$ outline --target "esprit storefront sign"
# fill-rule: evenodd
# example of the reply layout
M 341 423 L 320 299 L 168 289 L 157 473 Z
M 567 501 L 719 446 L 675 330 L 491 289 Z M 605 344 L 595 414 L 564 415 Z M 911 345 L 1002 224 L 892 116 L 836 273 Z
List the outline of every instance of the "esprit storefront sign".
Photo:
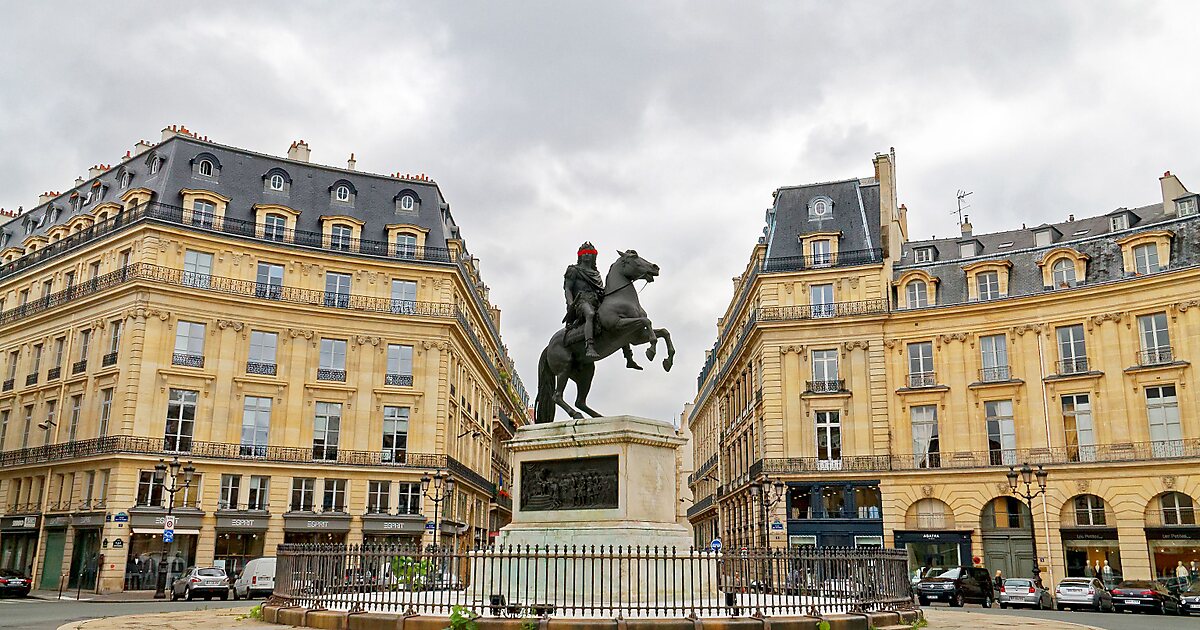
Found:
M 362 527 L 364 534 L 410 534 L 417 535 L 422 533 L 426 527 L 425 518 L 421 515 L 404 516 L 400 517 L 384 515 L 368 515 L 363 517 L 363 523 Z
M 284 514 L 284 530 L 293 532 L 308 531 L 349 532 L 351 515 L 322 515 Z
M 270 516 L 265 514 L 249 515 L 244 514 L 232 515 L 234 514 L 224 515 L 218 514 L 217 517 L 216 529 L 221 530 L 260 531 L 266 531 L 269 527 Z

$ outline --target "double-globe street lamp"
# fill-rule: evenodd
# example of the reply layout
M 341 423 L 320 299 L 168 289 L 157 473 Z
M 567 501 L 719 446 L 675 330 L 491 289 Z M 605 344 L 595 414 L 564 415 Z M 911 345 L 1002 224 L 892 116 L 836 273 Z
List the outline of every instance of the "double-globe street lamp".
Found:
M 173 498 L 176 493 L 189 488 L 196 470 L 191 461 L 182 466 L 184 480 L 181 486 L 178 481 L 178 474 L 181 468 L 181 464 L 176 455 L 169 464 L 162 459 L 155 465 L 154 478 L 160 487 L 162 492 L 167 495 L 167 508 L 166 515 L 171 516 L 174 502 Z M 167 575 L 166 538 L 162 535 L 155 594 L 152 596 L 156 599 L 164 599 Z M 170 472 L 171 487 L 166 487 L 165 479 L 168 468 Z
M 765 475 L 760 479 L 751 483 L 749 487 L 752 499 L 758 501 L 760 506 L 762 522 L 762 537 L 763 549 L 769 548 L 769 519 L 770 509 L 784 499 L 786 491 L 786 484 L 781 480 L 773 480 Z
M 1033 516 L 1033 499 L 1046 493 L 1048 472 L 1039 463 L 1035 472 L 1026 461 L 1018 472 L 1012 465 L 1006 475 L 1011 491 L 1015 496 L 1025 499 L 1029 512 L 1029 525 L 1033 555 L 1033 581 L 1041 586 L 1040 566 L 1037 548 L 1036 533 Z M 1024 486 L 1024 492 L 1018 490 L 1018 481 L 1023 482 Z M 1032 489 L 1036 477 L 1037 490 Z
M 450 473 L 439 469 L 431 475 L 427 474 L 422 477 L 421 482 L 422 494 L 428 499 L 434 503 L 435 512 L 434 525 L 433 547 L 437 550 L 439 533 L 441 528 L 441 504 L 452 496 L 457 482 Z

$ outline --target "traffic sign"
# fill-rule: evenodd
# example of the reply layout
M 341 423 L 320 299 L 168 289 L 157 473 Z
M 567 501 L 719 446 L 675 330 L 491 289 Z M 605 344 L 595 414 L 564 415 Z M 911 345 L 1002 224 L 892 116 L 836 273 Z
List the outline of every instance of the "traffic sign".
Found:
M 164 530 L 174 530 L 176 527 L 176 517 L 173 515 L 166 515 L 164 518 Z
M 714 538 L 710 544 L 710 549 L 713 551 L 720 551 L 722 547 L 722 541 L 718 538 Z
M 173 543 L 174 530 L 164 530 L 163 535 L 163 543 Z

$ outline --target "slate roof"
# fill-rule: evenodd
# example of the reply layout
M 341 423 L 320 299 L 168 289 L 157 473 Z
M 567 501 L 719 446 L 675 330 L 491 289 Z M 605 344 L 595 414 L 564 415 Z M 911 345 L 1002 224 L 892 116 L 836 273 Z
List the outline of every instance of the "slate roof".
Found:
M 798 240 L 801 235 L 816 232 L 841 232 L 839 251 L 867 250 L 879 247 L 879 187 L 875 180 L 854 179 L 786 187 L 777 190 L 772 210 L 774 214 L 774 229 L 768 228 L 768 260 L 805 255 Z M 819 197 L 828 197 L 833 203 L 831 217 L 817 219 L 809 217 L 809 203 Z
M 53 225 L 67 222 L 81 212 L 74 212 L 70 199 L 74 191 L 85 197 L 97 181 L 108 189 L 104 197 L 83 206 L 82 212 L 88 212 L 101 201 L 121 202 L 120 178 L 127 169 L 133 174 L 130 188 L 145 188 L 155 192 L 154 200 L 175 205 L 182 205 L 181 189 L 200 189 L 209 190 L 230 198 L 226 217 L 254 220 L 253 205 L 271 203 L 284 205 L 301 212 L 296 227 L 300 230 L 321 231 L 320 217 L 331 215 L 347 215 L 363 221 L 362 239 L 386 241 L 385 225 L 408 222 L 428 230 L 426 246 L 445 247 L 447 238 L 453 238 L 457 228 L 439 188 L 433 181 L 405 179 L 333 167 L 262 154 L 177 134 L 161 142 L 145 152 L 114 166 L 109 170 L 61 193 L 58 197 L 0 225 L 0 241 L 6 246 L 20 246 L 26 237 L 24 222 L 31 221 L 35 227 L 31 234 L 45 234 Z M 353 206 L 332 202 L 330 189 L 339 180 L 346 180 L 356 192 Z M 201 153 L 210 154 L 219 165 L 215 178 L 202 177 L 195 173 L 192 161 Z M 263 176 L 277 168 L 285 171 L 290 182 L 286 193 L 267 191 Z M 396 212 L 396 199 L 401 191 L 410 191 L 419 201 L 419 213 Z M 148 161 L 153 156 L 166 158 L 158 173 L 151 175 Z M 61 209 L 57 220 L 52 220 L 51 208 Z
M 1170 267 L 1200 264 L 1200 228 L 1197 224 L 1198 214 L 1182 218 L 1164 213 L 1162 203 L 1127 209 L 1138 219 L 1128 228 L 1113 232 L 1109 219 L 1115 212 L 1048 225 L 1062 233 L 1051 245 L 1037 247 L 1034 232 L 1047 228 L 1047 223 L 1031 228 L 960 237 L 906 242 L 903 247 L 901 259 L 893 266 L 896 279 L 909 270 L 920 269 L 938 278 L 938 305 L 965 303 L 968 299 L 966 275 L 962 267 L 973 262 L 988 260 L 1006 260 L 1012 263 L 1009 273 L 1009 296 L 1030 295 L 1045 292 L 1041 268 L 1036 264 L 1049 250 L 1060 247 L 1070 247 L 1087 255 L 1086 276 L 1080 281 L 1089 284 L 1119 279 L 1125 276 L 1121 251 L 1116 241 L 1126 236 L 1148 230 L 1165 229 L 1173 232 Z M 913 250 L 924 247 L 934 247 L 937 253 L 934 262 L 915 264 Z M 981 243 L 976 256 L 965 258 L 960 256 L 958 243 L 969 238 Z

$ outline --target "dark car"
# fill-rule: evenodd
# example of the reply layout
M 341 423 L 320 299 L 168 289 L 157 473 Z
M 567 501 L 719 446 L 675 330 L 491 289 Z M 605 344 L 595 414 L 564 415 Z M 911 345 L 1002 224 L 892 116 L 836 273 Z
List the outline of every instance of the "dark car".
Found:
M 195 597 L 202 597 L 208 601 L 215 596 L 223 600 L 227 599 L 229 591 L 229 579 L 224 569 L 216 567 L 199 568 L 190 566 L 184 573 L 171 584 L 171 597 L 173 601 L 182 597 L 190 601 Z
M 1160 582 L 1147 580 L 1126 580 L 1118 584 L 1112 591 L 1114 609 L 1119 612 L 1130 611 L 1144 611 L 1162 614 L 1167 612 L 1178 614 L 1181 609 L 1179 598 L 1169 592 L 1167 588 Z
M 1193 613 L 1200 614 L 1200 581 L 1192 581 L 1188 587 L 1179 594 L 1180 600 L 1180 612 L 1184 615 L 1189 615 Z
M 17 570 L 9 569 L 0 569 L 0 594 L 5 595 L 14 595 L 20 597 L 24 597 L 28 595 L 31 589 L 31 578 Z
M 966 602 L 978 603 L 989 609 L 995 599 L 994 586 L 987 569 L 979 567 L 959 567 L 947 570 L 939 574 L 927 576 L 917 583 L 916 590 L 919 601 L 922 606 L 927 606 L 934 601 L 944 601 L 955 607 L 962 607 Z

